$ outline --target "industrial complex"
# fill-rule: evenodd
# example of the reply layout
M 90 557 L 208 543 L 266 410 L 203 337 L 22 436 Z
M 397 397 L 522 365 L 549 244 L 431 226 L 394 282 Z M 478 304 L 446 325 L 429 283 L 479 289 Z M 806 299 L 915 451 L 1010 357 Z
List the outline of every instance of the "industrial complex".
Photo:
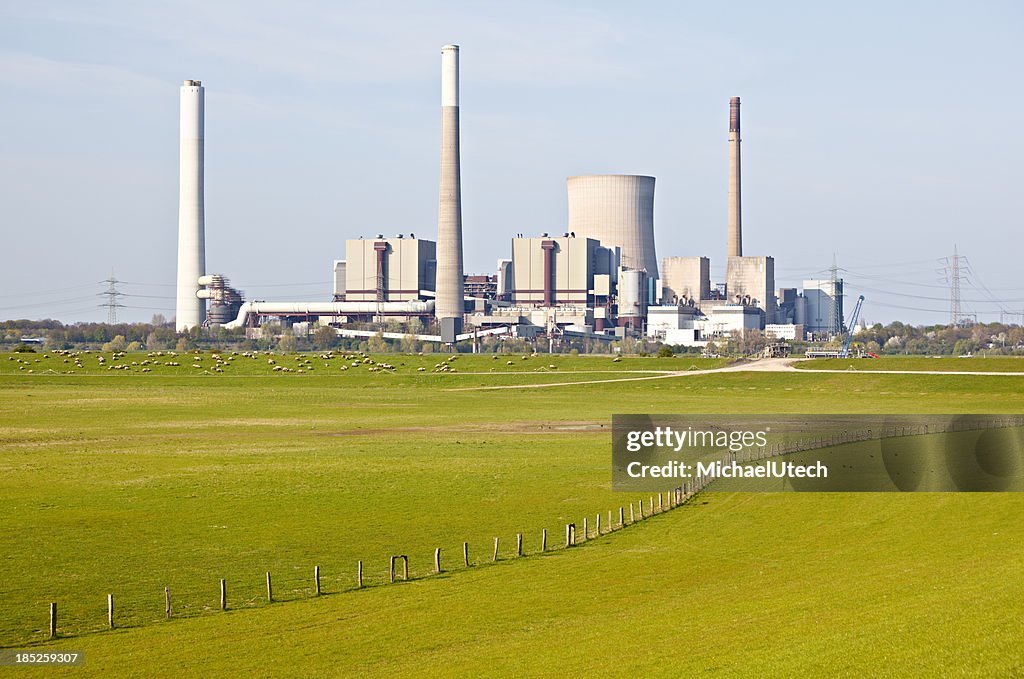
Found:
M 488 334 L 533 338 L 583 337 L 606 341 L 624 337 L 648 337 L 670 345 L 701 347 L 714 340 L 755 330 L 780 340 L 833 336 L 843 331 L 842 279 L 805 280 L 802 288 L 775 288 L 775 259 L 767 255 L 744 255 L 742 226 L 740 98 L 730 99 L 728 137 L 729 164 L 725 281 L 711 281 L 711 258 L 687 253 L 657 258 L 654 219 L 655 177 L 623 174 L 571 176 L 567 178 L 568 221 L 562 233 L 510 234 L 509 258 L 499 260 L 494 273 L 466 274 L 464 265 L 460 162 L 459 46 L 446 44 L 441 50 L 441 140 L 437 239 L 432 240 L 409 233 L 346 240 L 343 258 L 332 261 L 333 294 L 320 301 L 269 302 L 246 301 L 223 275 L 207 275 L 204 242 L 204 89 L 200 80 L 185 80 L 180 92 L 180 186 L 176 326 L 182 332 L 204 324 L 246 329 L 253 335 L 298 324 L 333 327 L 339 335 L 366 336 L 387 322 L 408 323 L 420 340 L 450 344 Z

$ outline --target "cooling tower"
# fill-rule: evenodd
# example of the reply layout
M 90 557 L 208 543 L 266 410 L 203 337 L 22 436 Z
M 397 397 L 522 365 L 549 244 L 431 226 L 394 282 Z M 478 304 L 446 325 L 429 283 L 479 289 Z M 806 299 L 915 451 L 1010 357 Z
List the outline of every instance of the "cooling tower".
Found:
M 740 129 L 740 97 L 731 97 L 730 102 L 729 133 L 729 169 L 728 192 L 728 243 L 727 252 L 728 256 L 742 256 L 741 182 Z
M 204 174 L 204 89 L 199 80 L 185 80 L 180 89 L 179 223 L 176 310 L 176 327 L 179 332 L 201 325 L 205 319 L 205 300 L 197 298 L 200 287 L 198 280 L 205 272 Z
M 649 278 L 658 279 L 658 266 L 655 248 L 653 219 L 655 178 L 649 176 L 627 175 L 588 175 L 567 178 L 568 200 L 568 229 L 577 236 L 598 239 L 604 247 L 619 247 L 622 267 L 646 271 Z
M 446 44 L 442 49 L 442 75 L 441 102 L 442 128 L 440 170 L 440 187 L 438 221 L 436 290 L 436 316 L 439 320 L 447 318 L 458 319 L 457 325 L 461 324 L 464 312 L 463 289 L 463 259 L 461 206 L 459 128 L 459 46 Z

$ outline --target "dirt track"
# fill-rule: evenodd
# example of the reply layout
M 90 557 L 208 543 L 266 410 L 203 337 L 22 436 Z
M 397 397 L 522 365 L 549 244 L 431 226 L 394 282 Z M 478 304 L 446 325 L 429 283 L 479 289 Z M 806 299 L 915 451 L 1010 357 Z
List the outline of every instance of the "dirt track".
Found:
M 449 391 L 471 391 L 509 389 L 532 389 L 617 382 L 630 382 L 676 378 L 680 377 L 733 372 L 796 372 L 809 375 L 824 373 L 829 374 L 896 374 L 919 375 L 974 376 L 1011 376 L 1024 377 L 1024 372 L 980 372 L 958 371 L 924 371 L 874 370 L 866 371 L 844 370 L 799 370 L 793 365 L 801 361 L 814 359 L 784 358 L 771 359 L 745 360 L 725 367 L 705 370 L 666 371 L 642 376 L 627 377 L 603 380 L 591 380 L 537 384 L 503 385 L 457 388 Z

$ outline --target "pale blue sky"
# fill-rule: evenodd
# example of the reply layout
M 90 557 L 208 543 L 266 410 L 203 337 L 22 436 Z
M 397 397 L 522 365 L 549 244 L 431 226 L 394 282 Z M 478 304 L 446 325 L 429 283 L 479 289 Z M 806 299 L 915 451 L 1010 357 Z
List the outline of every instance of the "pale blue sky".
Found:
M 467 272 L 492 272 L 497 258 L 508 257 L 513 233 L 563 232 L 566 216 L 565 176 L 587 173 L 639 173 L 657 176 L 655 228 L 659 255 L 708 255 L 714 277 L 724 273 L 728 98 L 743 97 L 744 252 L 775 256 L 778 285 L 795 285 L 827 268 L 836 252 L 852 294 L 865 293 L 868 321 L 945 322 L 949 297 L 938 268 L 956 243 L 969 259 L 977 284 L 964 284 L 965 305 L 987 321 L 1024 308 L 1024 280 L 1019 276 L 1022 186 L 1020 123 L 1024 12 L 1017 2 L 649 3 L 39 2 L 0 1 L 0 201 L 3 217 L 0 318 L 106 319 L 96 282 L 114 272 L 131 294 L 119 317 L 146 321 L 156 311 L 171 316 L 176 257 L 178 88 L 183 78 L 201 79 L 206 87 L 206 210 L 208 271 L 225 274 L 252 299 L 328 299 L 332 259 L 344 257 L 344 239 L 379 233 L 436 236 L 440 45 L 461 44 L 464 231 Z

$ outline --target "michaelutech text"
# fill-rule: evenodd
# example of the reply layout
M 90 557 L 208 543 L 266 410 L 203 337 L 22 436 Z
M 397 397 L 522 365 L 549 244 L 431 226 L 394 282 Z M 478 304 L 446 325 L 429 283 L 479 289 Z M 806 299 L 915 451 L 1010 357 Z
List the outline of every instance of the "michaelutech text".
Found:
M 792 462 L 770 460 L 761 465 L 743 465 L 734 461 L 730 462 L 716 461 L 707 463 L 699 462 L 694 465 L 677 462 L 670 462 L 664 465 L 644 465 L 636 460 L 627 466 L 627 474 L 633 478 L 690 478 L 694 476 L 701 477 L 705 476 L 727 478 L 828 478 L 828 467 L 819 461 L 812 465 L 799 465 Z

